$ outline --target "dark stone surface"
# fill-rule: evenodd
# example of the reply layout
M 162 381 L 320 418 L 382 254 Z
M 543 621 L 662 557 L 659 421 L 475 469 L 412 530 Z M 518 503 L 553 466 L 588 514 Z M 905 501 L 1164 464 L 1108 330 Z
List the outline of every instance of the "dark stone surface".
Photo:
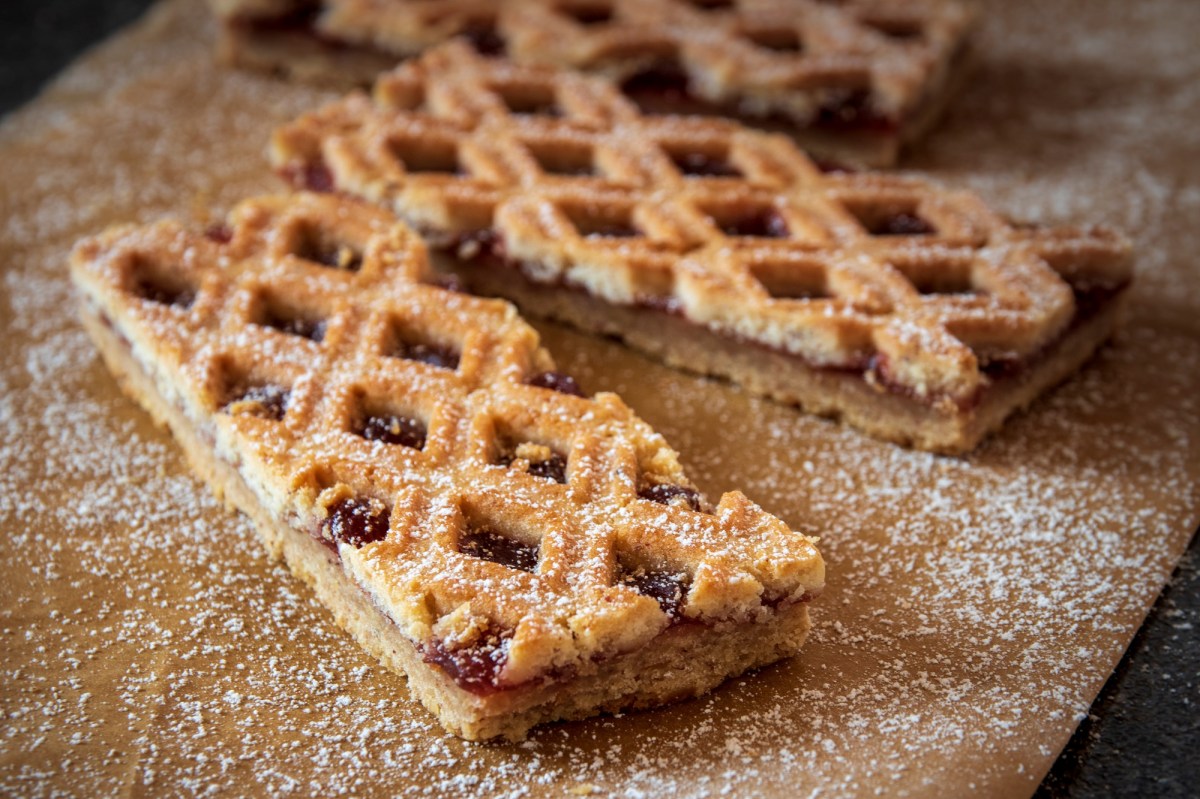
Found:
M 1190 797 L 1200 795 L 1200 660 L 1200 568 L 1200 537 L 1193 539 L 1189 553 L 1077 733 L 1037 793 L 1040 799 L 1108 797 L 1113 796 Z M 150 0 L 1 0 L 0 5 L 0 113 L 6 113 L 35 96 L 39 89 L 79 53 L 134 19 L 151 4 Z

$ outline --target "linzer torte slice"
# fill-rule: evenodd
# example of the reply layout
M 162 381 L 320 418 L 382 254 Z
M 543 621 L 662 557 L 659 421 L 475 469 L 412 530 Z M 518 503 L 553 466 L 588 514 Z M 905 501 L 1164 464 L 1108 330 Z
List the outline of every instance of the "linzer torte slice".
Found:
M 379 79 L 373 100 L 359 92 L 277 130 L 271 151 L 275 168 L 295 185 L 359 195 L 380 204 L 415 226 L 475 291 L 511 298 L 529 314 L 553 317 L 595 332 L 611 334 L 676 366 L 732 379 L 750 389 L 825 415 L 839 417 L 875 436 L 950 454 L 970 450 L 1009 415 L 1076 370 L 1112 332 L 1131 273 L 1129 244 L 1109 229 L 1018 227 L 992 211 L 977 196 L 909 177 L 869 173 L 824 172 L 787 139 L 711 118 L 644 116 L 606 80 L 481 57 L 459 43 L 437 49 Z
M 212 0 L 222 24 L 221 51 L 224 61 L 342 85 L 367 84 L 381 71 L 459 35 L 486 54 L 504 53 L 516 62 L 547 65 L 600 74 L 612 79 L 647 112 L 727 116 L 793 134 L 809 152 L 844 165 L 881 166 L 894 163 L 902 145 L 918 138 L 933 124 L 964 74 L 968 36 L 976 16 L 974 6 L 962 0 L 849 0 L 837 3 L 801 0 L 517 0 L 500 3 L 482 0 Z
M 198 475 L 253 520 L 271 554 L 282 558 L 371 654 L 407 677 L 412 691 L 448 729 L 466 738 L 521 737 L 538 722 L 661 703 L 707 691 L 731 675 L 795 654 L 809 630 L 807 604 L 823 587 L 823 563 L 812 541 L 733 491 L 711 506 L 682 472 L 675 452 L 612 393 L 585 397 L 571 378 L 557 372 L 535 333 L 506 302 L 458 294 L 430 275 L 423 242 L 388 213 L 349 199 L 302 194 L 245 201 L 225 226 L 194 234 L 172 223 L 117 228 L 78 245 L 71 261 L 86 327 L 123 389 L 172 430 Z

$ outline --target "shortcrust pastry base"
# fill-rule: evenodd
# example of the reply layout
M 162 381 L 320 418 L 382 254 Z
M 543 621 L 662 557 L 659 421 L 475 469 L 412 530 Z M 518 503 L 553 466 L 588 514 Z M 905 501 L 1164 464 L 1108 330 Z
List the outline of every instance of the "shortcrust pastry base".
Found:
M 725 336 L 672 314 L 654 309 L 610 304 L 579 290 L 538 284 L 524 278 L 515 268 L 491 266 L 440 254 L 437 263 L 463 277 L 474 293 L 502 297 L 515 303 L 525 315 L 553 319 L 591 333 L 612 336 L 681 370 L 728 379 L 752 392 L 801 407 L 805 412 L 842 420 L 877 438 L 943 454 L 963 454 L 974 449 L 983 438 L 1000 428 L 1006 417 L 1029 406 L 1038 396 L 1078 370 L 1111 335 L 1118 321 L 1127 291 L 1120 294 L 1068 331 L 1051 349 L 1015 376 L 995 381 L 976 405 L 968 410 L 951 410 L 871 385 L 856 372 L 817 369 L 792 356 Z
M 644 648 L 594 664 L 593 670 L 564 681 L 528 685 L 481 695 L 460 688 L 445 672 L 425 662 L 417 648 L 345 573 L 331 553 L 310 535 L 274 518 L 264 509 L 236 469 L 216 457 L 198 429 L 181 410 L 168 403 L 127 346 L 95 311 L 85 305 L 80 313 L 83 324 L 124 393 L 148 411 L 156 423 L 168 429 L 182 448 L 190 466 L 229 507 L 249 516 L 272 559 L 282 559 L 332 613 L 336 622 L 387 668 L 407 677 L 410 690 L 449 729 L 469 741 L 493 738 L 522 739 L 534 725 L 550 721 L 582 718 L 605 712 L 655 706 L 700 695 L 729 678 L 797 653 L 811 626 L 805 602 L 777 610 L 768 622 L 734 624 L 716 627 L 686 623 L 671 627 Z

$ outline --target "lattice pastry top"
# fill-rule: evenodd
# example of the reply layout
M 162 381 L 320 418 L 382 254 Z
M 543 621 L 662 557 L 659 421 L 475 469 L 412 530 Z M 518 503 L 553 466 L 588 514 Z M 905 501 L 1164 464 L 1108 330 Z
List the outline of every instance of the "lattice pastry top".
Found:
M 988 381 L 988 369 L 1034 357 L 1065 331 L 1088 291 L 1121 287 L 1130 279 L 1129 245 L 1121 236 L 1103 229 L 1048 229 L 1014 226 L 973 195 L 908 177 L 871 173 L 824 173 L 786 138 L 749 130 L 733 122 L 693 117 L 643 117 L 605 80 L 482 58 L 460 44 L 444 46 L 380 79 L 373 100 L 357 93 L 278 130 L 271 145 L 274 164 L 292 183 L 353 193 L 389 207 L 421 230 L 435 245 L 458 248 L 460 258 L 486 255 L 518 267 L 532 280 L 578 287 L 610 302 L 663 308 L 709 328 L 794 355 L 817 367 L 858 370 L 888 388 L 931 401 L 968 405 Z
M 505 52 L 515 60 L 602 73 L 612 78 L 650 84 L 682 79 L 692 95 L 752 116 L 779 114 L 802 124 L 815 121 L 897 126 L 942 82 L 975 19 L 974 5 L 960 0 L 850 0 L 834 3 L 811 0 L 512 0 L 502 3 L 466 0 L 212 0 L 219 14 L 229 19 L 273 19 L 276 25 L 305 19 L 323 39 L 407 57 L 418 54 L 456 35 L 468 36 L 483 52 Z
M 383 211 L 342 198 L 302 194 L 249 200 L 234 209 L 227 226 L 200 236 L 171 223 L 114 229 L 77 247 L 71 269 L 78 285 L 156 379 L 164 396 L 188 416 L 276 518 L 314 535 L 339 553 L 345 568 L 431 660 L 447 667 L 467 684 L 512 685 L 644 645 L 675 621 L 722 623 L 769 618 L 776 608 L 814 596 L 823 585 L 823 564 L 812 542 L 734 491 L 710 507 L 682 472 L 675 452 L 613 393 L 582 397 L 571 379 L 557 373 L 534 332 L 506 302 L 469 297 L 435 283 L 420 239 Z

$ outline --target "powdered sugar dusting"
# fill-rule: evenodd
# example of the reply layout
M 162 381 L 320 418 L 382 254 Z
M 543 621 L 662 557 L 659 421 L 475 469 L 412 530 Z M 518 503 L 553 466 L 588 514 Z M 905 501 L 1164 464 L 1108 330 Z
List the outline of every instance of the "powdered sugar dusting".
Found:
M 31 796 L 166 793 L 519 796 L 568 791 L 629 796 L 787 795 L 1016 793 L 1032 790 L 1131 636 L 1197 521 L 1200 343 L 1195 320 L 1196 169 L 1176 156 L 1195 144 L 1196 126 L 1179 123 L 1200 92 L 1200 59 L 1189 39 L 1198 12 L 1186 3 L 1113 3 L 1007 4 L 993 8 L 979 78 L 915 162 L 1023 217 L 1122 225 L 1138 240 L 1138 282 L 1128 329 L 1087 369 L 967 460 L 946 459 L 902 450 L 713 383 L 684 377 L 602 341 L 546 327 L 546 344 L 587 390 L 616 389 L 683 454 L 690 473 L 711 495 L 735 487 L 805 532 L 820 533 L 830 586 L 814 607 L 815 632 L 801 657 L 674 708 L 546 728 L 523 745 L 468 745 L 448 736 L 407 696 L 402 681 L 366 657 L 285 570 L 268 562 L 247 523 L 227 512 L 189 475 L 173 443 L 120 395 L 73 320 L 64 263 L 71 241 L 110 222 L 193 215 L 274 185 L 261 155 L 271 126 L 328 97 L 249 76 L 207 73 L 209 41 L 184 36 L 206 24 L 198 3 L 169 3 L 135 42 L 101 54 L 62 82 L 50 99 L 0 129 L 6 179 L 0 188 L 9 340 L 0 357 L 0 515 L 8 541 L 0 602 L 6 734 L 0 738 L 0 792 Z

